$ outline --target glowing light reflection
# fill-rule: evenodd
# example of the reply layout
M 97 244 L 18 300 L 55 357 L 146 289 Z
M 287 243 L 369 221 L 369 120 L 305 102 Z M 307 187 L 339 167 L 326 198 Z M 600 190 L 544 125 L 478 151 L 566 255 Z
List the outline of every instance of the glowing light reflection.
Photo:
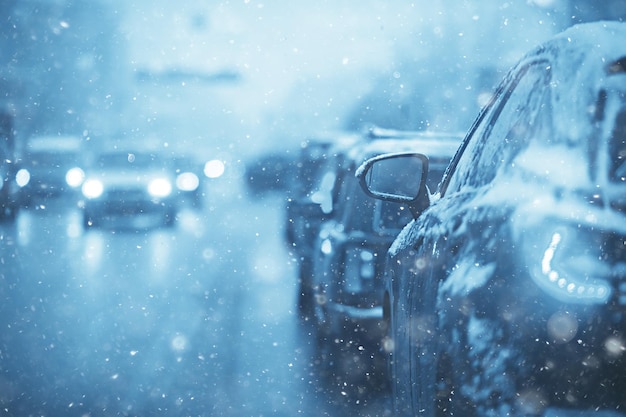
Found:
M 541 262 L 541 270 L 547 280 L 542 282 L 548 290 L 557 290 L 557 295 L 582 299 L 594 299 L 603 302 L 607 300 L 610 295 L 611 290 L 608 284 L 599 279 L 583 284 L 563 276 L 554 268 L 553 263 L 556 251 L 559 246 L 562 242 L 562 235 L 559 233 L 554 233 L 550 243 L 544 252 Z
M 216 178 L 220 177 L 224 174 L 225 168 L 223 161 L 215 159 L 207 162 L 204 167 L 204 174 L 209 178 Z
M 199 186 L 199 179 L 194 173 L 190 172 L 185 172 L 178 175 L 176 179 L 176 185 L 179 190 L 186 191 L 192 191 L 196 190 Z

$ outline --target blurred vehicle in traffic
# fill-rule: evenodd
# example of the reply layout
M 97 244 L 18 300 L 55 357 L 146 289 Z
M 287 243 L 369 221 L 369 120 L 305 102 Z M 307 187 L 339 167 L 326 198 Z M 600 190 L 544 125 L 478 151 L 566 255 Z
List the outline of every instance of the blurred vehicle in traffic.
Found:
M 406 204 L 370 199 L 360 187 L 355 172 L 362 162 L 374 156 L 391 152 L 421 151 L 427 153 L 432 161 L 433 172 L 429 186 L 434 189 L 462 139 L 460 135 L 442 134 L 431 132 L 403 132 L 376 128 L 370 129 L 364 140 L 345 149 L 346 153 L 332 168 L 334 194 L 332 208 L 327 220 L 322 223 L 314 244 L 312 278 L 313 297 L 308 302 L 313 306 L 314 316 L 320 350 L 332 354 L 333 350 L 359 346 L 369 351 L 374 360 L 383 360 L 384 356 L 379 356 L 380 344 L 386 334 L 382 319 L 383 281 L 385 254 L 396 235 L 413 218 Z
M 397 416 L 513 416 L 580 415 L 626 415 L 626 140 L 626 23 L 599 22 L 575 26 L 527 54 L 506 76 L 490 102 L 478 116 L 448 168 L 437 194 L 430 197 L 426 189 L 426 155 L 392 155 L 370 160 L 357 173 L 365 191 L 382 201 L 409 204 L 418 218 L 399 234 L 388 253 L 385 287 L 384 319 L 388 322 L 394 408 Z M 403 181 L 387 181 L 395 174 Z
M 311 201 L 311 195 L 314 191 L 321 170 L 328 155 L 332 142 L 314 139 L 305 141 L 301 148 L 296 164 L 296 174 L 292 185 L 288 188 L 285 206 L 286 217 L 285 230 L 285 237 L 289 248 L 297 253 L 302 251 L 302 247 L 307 245 L 316 234 L 310 236 L 308 232 L 311 228 L 308 217 L 321 211 L 318 204 Z
M 50 198 L 57 198 L 63 196 L 74 198 L 78 195 L 80 187 L 84 178 L 84 171 L 82 167 L 82 140 L 78 135 L 48 135 L 29 137 L 18 159 L 16 176 L 20 191 L 20 203 L 25 206 L 44 201 Z
M 332 194 L 335 183 L 333 177 L 334 168 L 344 156 L 347 149 L 362 138 L 359 134 L 340 132 L 324 138 L 320 136 L 306 142 L 306 146 L 302 147 L 296 163 L 297 170 L 292 182 L 286 193 L 285 212 L 285 237 L 289 250 L 295 257 L 298 267 L 298 286 L 297 295 L 299 313 L 305 317 L 311 315 L 313 294 L 312 289 L 312 269 L 315 243 L 322 222 L 327 219 L 332 210 Z
M 15 137 L 13 123 L 13 116 L 8 111 L 4 109 L 0 111 L 0 220 L 14 220 L 19 207 L 19 188 L 16 182 L 16 168 Z
M 175 172 L 170 163 L 159 155 L 148 151 L 114 151 L 101 154 L 95 158 L 86 171 L 85 181 L 81 187 L 83 198 L 80 205 L 83 211 L 84 227 L 100 226 L 104 221 L 130 220 L 130 227 L 142 227 L 151 218 L 157 217 L 158 222 L 167 225 L 173 225 L 178 209 L 178 201 L 175 195 L 176 178 Z
M 255 196 L 262 196 L 271 192 L 284 191 L 289 188 L 297 170 L 296 165 L 297 154 L 291 154 L 291 150 L 284 150 L 282 151 L 272 152 L 262 155 L 247 163 L 245 169 L 245 181 L 248 191 Z

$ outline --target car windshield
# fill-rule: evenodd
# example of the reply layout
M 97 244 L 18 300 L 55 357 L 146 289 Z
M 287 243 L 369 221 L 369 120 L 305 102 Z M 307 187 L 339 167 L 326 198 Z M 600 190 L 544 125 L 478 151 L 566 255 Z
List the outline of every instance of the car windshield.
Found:
M 436 158 L 431 157 L 429 160 L 429 165 L 427 181 L 427 186 L 430 192 L 432 193 L 437 192 L 438 186 L 442 179 L 445 171 L 448 165 L 450 158 Z
M 113 168 L 117 167 L 136 168 L 142 168 L 160 165 L 160 162 L 153 154 L 145 153 L 123 152 L 125 153 L 121 153 L 105 154 L 98 157 L 97 160 L 96 165 L 105 168 L 109 167 Z
M 396 234 L 407 224 L 412 220 L 412 214 L 406 205 L 390 202 L 381 201 L 377 203 L 374 217 L 375 229 L 388 234 Z
M 66 167 L 71 164 L 79 164 L 81 156 L 79 153 L 67 153 L 51 151 L 49 152 L 32 152 L 27 154 L 23 159 L 25 163 L 34 167 L 38 165 L 49 167 Z
M 352 168 L 345 179 L 338 167 L 377 141 L 390 141 L 376 150 L 422 153 L 430 158 L 427 186 L 433 203 L 449 160 L 425 150 L 390 147 L 422 134 L 432 142 L 441 135 L 465 135 L 512 64 L 533 47 L 578 22 L 626 19 L 624 0 L 536 0 L 491 2 L 482 0 L 390 1 L 4 0 L 0 2 L 0 224 L 0 416 L 230 416 L 366 417 L 393 416 L 391 379 L 386 366 L 395 342 L 389 335 L 386 259 L 396 237 L 414 220 L 415 207 L 373 199 L 360 190 Z M 614 125 L 607 182 L 626 183 L 626 109 L 610 103 Z M 431 317 L 419 317 L 407 328 L 407 334 L 430 326 Z M 399 172 L 388 180 L 416 188 L 407 172 Z M 626 201 L 617 190 L 610 202 L 626 213 Z M 430 262 L 428 257 L 410 262 L 413 270 Z M 350 190 L 338 190 L 339 179 L 351 180 Z M 524 114 L 524 101 L 510 114 Z M 574 131 L 579 126 L 568 120 L 562 123 Z M 484 184 L 490 175 L 467 183 Z M 533 119 L 520 119 L 520 125 L 532 125 Z M 510 146 L 504 137 L 496 150 Z M 457 233 L 466 231 L 459 219 Z

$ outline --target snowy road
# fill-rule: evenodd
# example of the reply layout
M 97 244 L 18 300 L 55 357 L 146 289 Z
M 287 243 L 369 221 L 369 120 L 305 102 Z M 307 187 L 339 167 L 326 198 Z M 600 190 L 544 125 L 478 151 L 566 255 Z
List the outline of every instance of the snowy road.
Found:
M 234 186 L 207 199 L 201 211 L 183 210 L 176 226 L 145 231 L 117 231 L 107 228 L 83 231 L 79 210 L 67 210 L 68 203 L 51 201 L 47 209 L 22 211 L 14 225 L 0 225 L 0 256 L 2 278 L 0 288 L 0 415 L 95 416 L 127 415 L 150 416 L 305 416 L 384 415 L 382 399 L 356 399 L 331 389 L 312 364 L 311 339 L 301 327 L 294 311 L 295 271 L 282 241 L 282 211 L 278 196 L 250 203 Z

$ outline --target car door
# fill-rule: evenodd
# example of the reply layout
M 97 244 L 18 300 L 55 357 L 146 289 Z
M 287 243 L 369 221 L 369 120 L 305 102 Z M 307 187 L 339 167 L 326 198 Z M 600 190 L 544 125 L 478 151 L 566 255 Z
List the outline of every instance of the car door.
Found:
M 407 234 L 405 244 L 400 246 L 395 254 L 391 254 L 391 264 L 398 281 L 396 307 L 396 369 L 401 381 L 406 378 L 408 390 L 400 398 L 412 407 L 410 413 L 425 409 L 425 415 L 434 415 L 435 386 L 445 386 L 437 376 L 446 365 L 442 355 L 443 345 L 456 343 L 453 335 L 442 332 L 442 316 L 447 313 L 446 309 L 463 309 L 462 305 L 449 306 L 440 297 L 439 289 L 452 278 L 459 287 L 477 285 L 488 278 L 493 271 L 498 245 L 497 237 L 507 222 L 507 209 L 505 205 L 490 205 L 481 198 L 489 193 L 492 181 L 498 174 L 526 144 L 538 125 L 544 125 L 547 86 L 549 79 L 549 66 L 544 60 L 534 60 L 519 68 L 506 80 L 498 91 L 491 105 L 478 119 L 452 164 L 448 174 L 441 187 L 441 197 L 416 220 Z M 444 388 L 440 394 L 446 399 L 450 395 Z

